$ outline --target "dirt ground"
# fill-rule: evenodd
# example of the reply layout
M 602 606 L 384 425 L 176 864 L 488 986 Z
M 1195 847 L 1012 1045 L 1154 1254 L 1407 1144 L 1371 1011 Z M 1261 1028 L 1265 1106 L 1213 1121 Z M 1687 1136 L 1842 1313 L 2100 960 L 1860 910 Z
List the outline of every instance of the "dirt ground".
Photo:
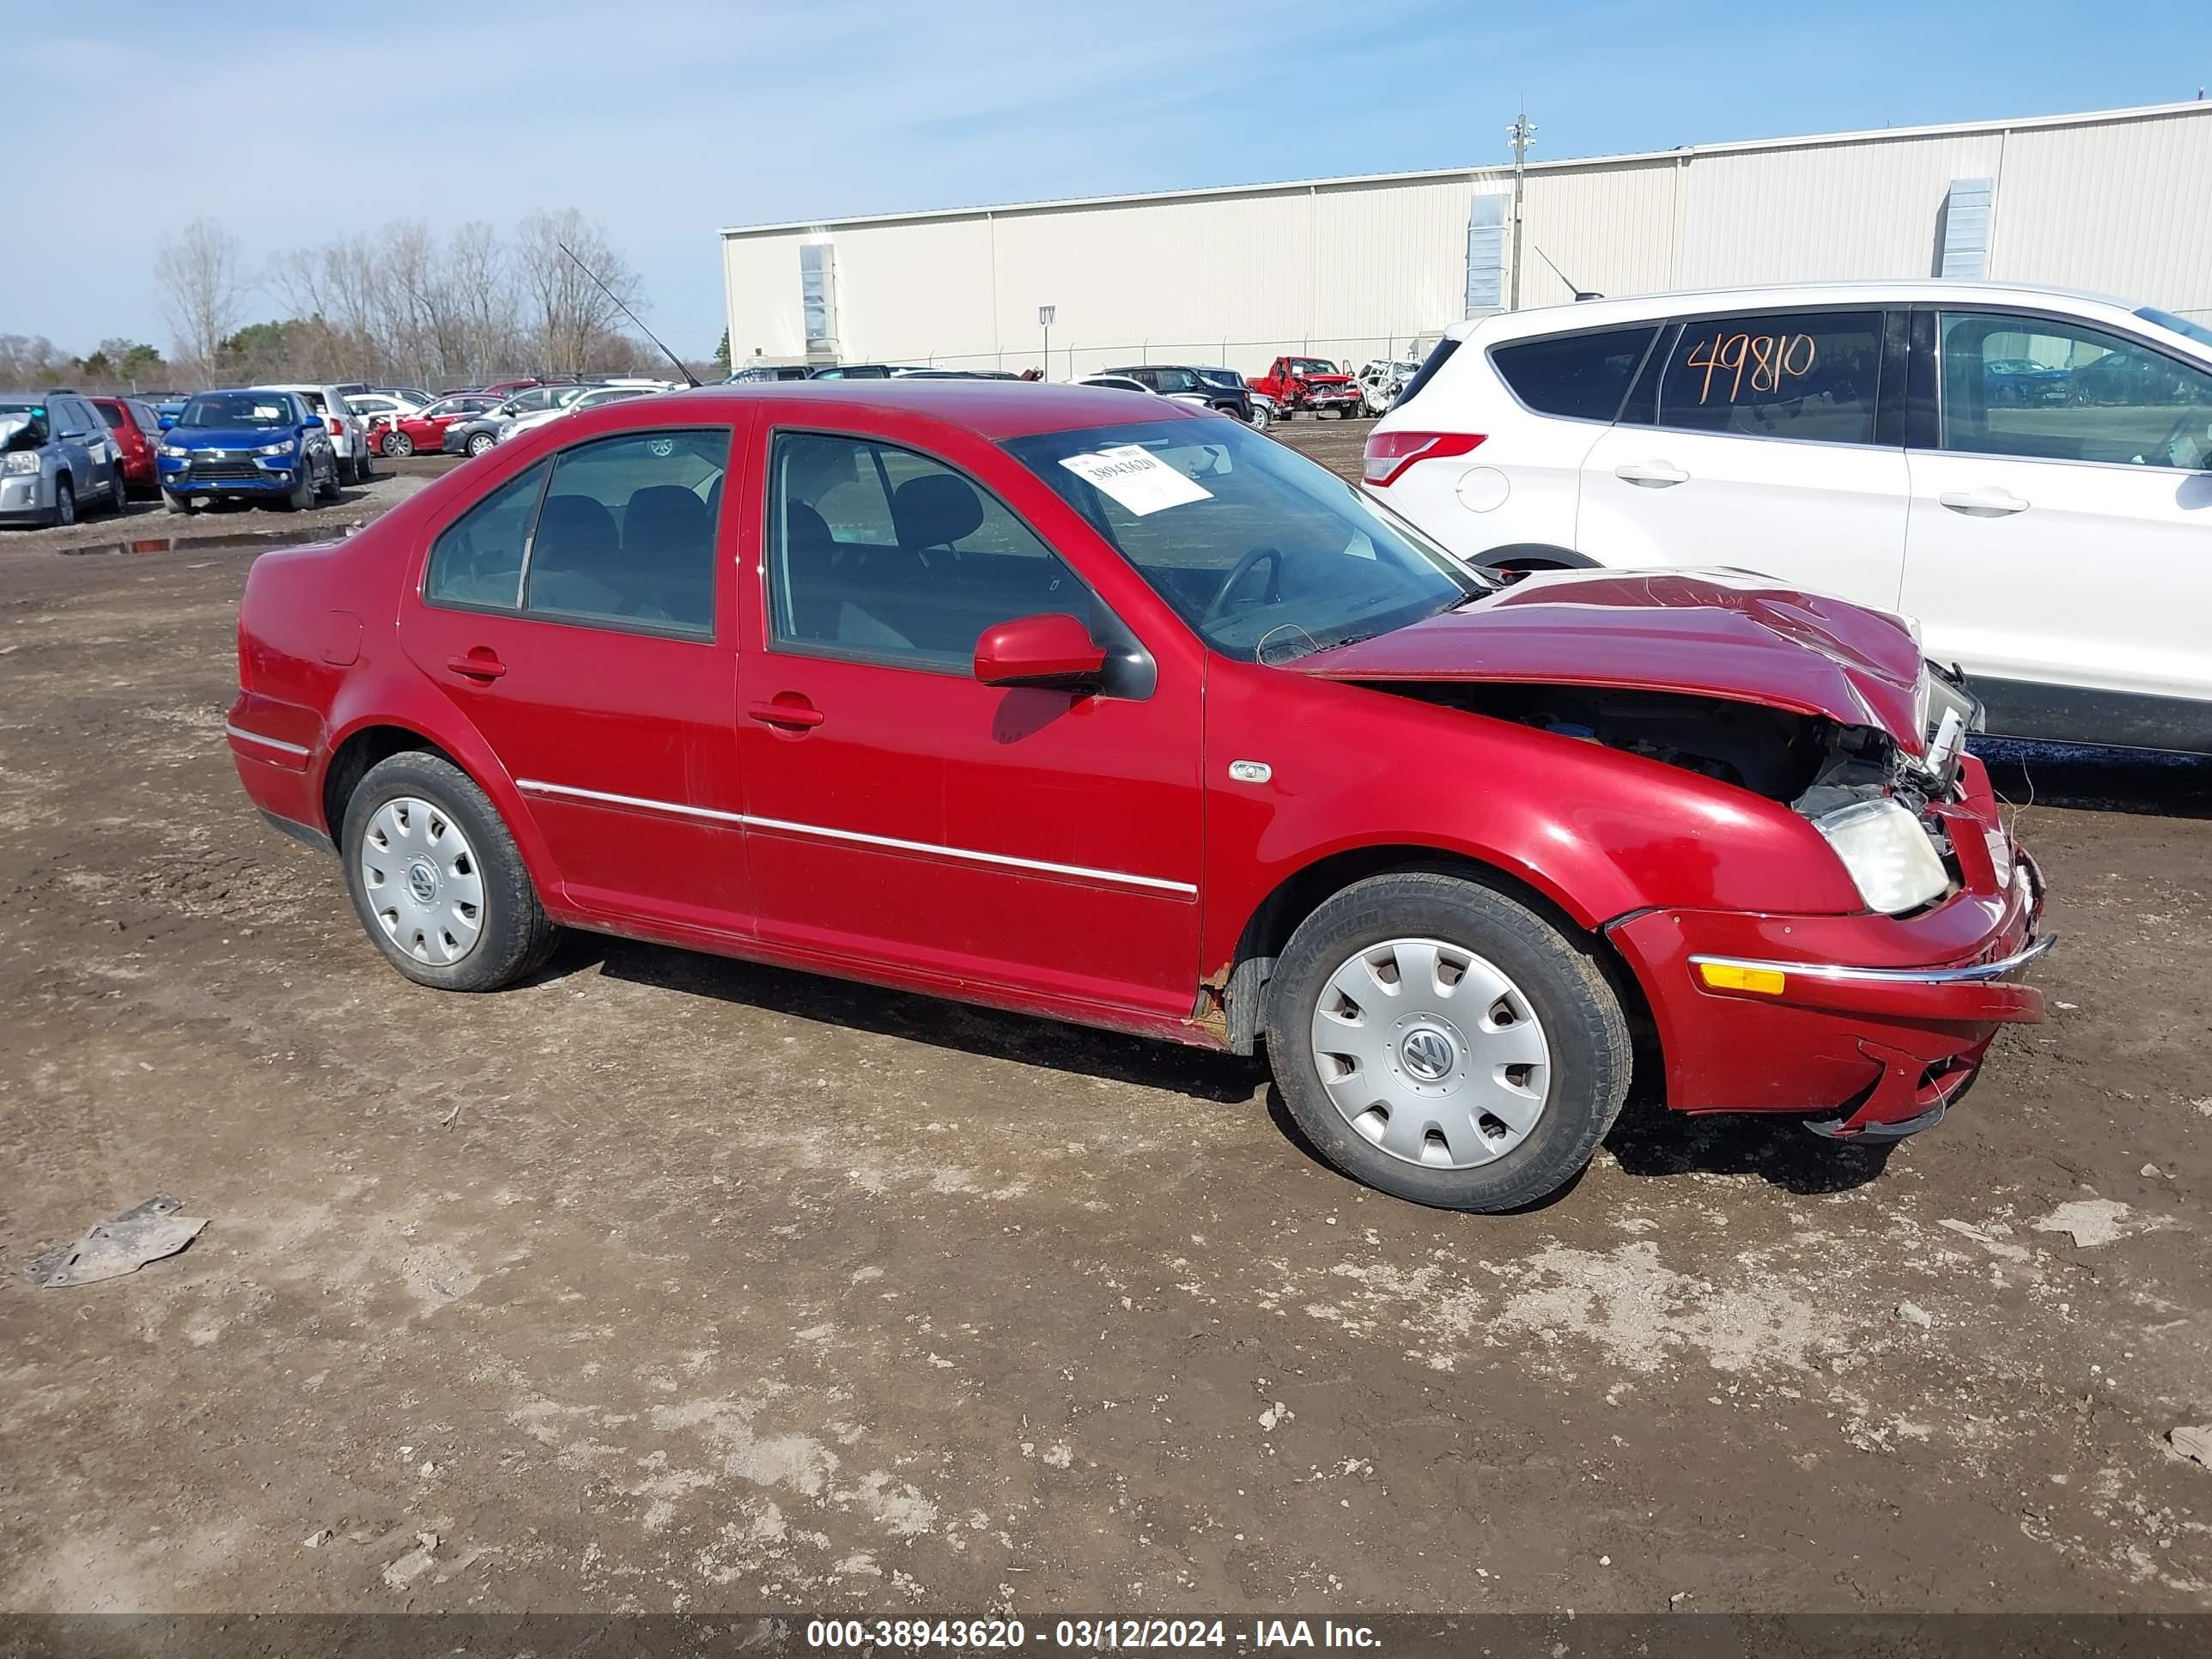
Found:
M 1254 1065 L 646 946 L 580 938 L 528 988 L 477 999 L 410 987 L 361 938 L 330 861 L 264 829 L 238 790 L 221 736 L 248 531 L 300 527 L 272 513 L 197 520 L 175 551 L 62 558 L 49 532 L 0 536 L 0 1610 L 1241 1610 L 2212 1609 L 2212 1473 L 2168 1448 L 2170 1428 L 2212 1422 L 2212 1300 L 2203 1211 L 2212 1182 L 2211 769 L 2032 756 L 2000 769 L 2052 885 L 2051 1023 L 2002 1038 L 1984 1080 L 1942 1129 L 1881 1158 L 1758 1122 L 1627 1118 L 1584 1180 L 1547 1208 L 1506 1218 L 1436 1214 L 1360 1190 L 1303 1152 Z M 87 1224 L 161 1193 L 210 1222 L 188 1251 L 109 1284 L 42 1291 L 20 1270 Z M 1343 465 L 1365 423 L 1290 429 Z M 419 480 L 421 467 L 331 511 L 343 523 Z

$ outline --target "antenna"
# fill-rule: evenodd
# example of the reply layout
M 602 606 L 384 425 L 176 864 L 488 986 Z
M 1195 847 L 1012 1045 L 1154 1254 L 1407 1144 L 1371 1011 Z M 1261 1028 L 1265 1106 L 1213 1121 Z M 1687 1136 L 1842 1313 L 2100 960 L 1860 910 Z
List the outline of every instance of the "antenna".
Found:
M 1577 301 L 1601 296 L 1592 291 L 1582 290 L 1538 245 L 1530 244 L 1537 254 L 1570 290 Z
M 691 388 L 698 388 L 701 384 L 684 364 L 638 319 L 634 312 L 610 289 L 564 243 L 556 240 L 560 251 L 573 262 L 675 366 Z

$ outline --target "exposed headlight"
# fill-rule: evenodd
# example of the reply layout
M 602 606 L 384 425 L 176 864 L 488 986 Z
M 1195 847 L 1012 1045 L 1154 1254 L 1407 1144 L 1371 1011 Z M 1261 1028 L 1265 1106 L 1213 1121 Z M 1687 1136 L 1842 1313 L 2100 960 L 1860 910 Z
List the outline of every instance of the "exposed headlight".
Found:
M 259 447 L 256 453 L 263 456 L 283 456 L 293 453 L 296 448 L 296 441 L 289 439 L 278 442 Z
M 41 465 L 40 455 L 34 451 L 21 450 L 6 453 L 3 462 L 0 462 L 0 471 L 11 474 L 27 474 L 40 471 Z
M 1894 915 L 1914 909 L 1941 895 L 1948 887 L 1948 875 L 1929 838 L 1913 815 L 1892 799 L 1861 801 L 1813 821 L 1851 877 L 1863 901 L 1875 911 Z

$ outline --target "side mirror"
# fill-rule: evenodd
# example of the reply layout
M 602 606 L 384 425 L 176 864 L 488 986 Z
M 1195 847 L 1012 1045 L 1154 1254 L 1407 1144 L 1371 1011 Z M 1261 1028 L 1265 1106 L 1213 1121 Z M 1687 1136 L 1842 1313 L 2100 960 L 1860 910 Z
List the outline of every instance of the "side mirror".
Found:
M 976 642 L 973 661 L 975 678 L 984 684 L 1002 687 L 1037 687 L 1073 690 L 1093 690 L 1103 683 L 1106 654 L 1092 640 L 1087 628 L 1073 616 L 1054 613 L 1030 616 L 1000 623 L 984 631 Z

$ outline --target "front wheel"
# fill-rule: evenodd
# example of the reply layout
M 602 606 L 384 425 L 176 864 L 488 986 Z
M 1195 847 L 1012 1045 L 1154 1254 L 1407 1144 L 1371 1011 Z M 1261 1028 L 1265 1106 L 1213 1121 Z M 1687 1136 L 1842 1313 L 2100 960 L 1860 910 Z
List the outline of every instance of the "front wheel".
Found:
M 1266 1036 L 1270 1064 L 1290 1112 L 1316 1149 L 1340 1170 L 1384 1192 L 1437 1207 L 1480 1212 L 1514 1210 L 1555 1194 L 1586 1166 L 1624 1103 L 1632 1070 L 1630 1040 L 1619 1002 L 1590 950 L 1517 901 L 1480 884 L 1442 873 L 1407 872 L 1357 882 L 1322 905 L 1293 933 L 1267 988 Z
M 470 458 L 479 458 L 495 446 L 496 440 L 489 433 L 478 433 L 471 435 L 466 441 L 466 453 Z
M 286 505 L 294 511 L 306 511 L 313 505 L 316 495 L 312 461 L 303 458 L 297 481 L 288 494 Z
M 76 521 L 76 503 L 73 485 L 68 478 L 61 478 L 57 481 L 55 503 L 52 512 L 52 525 L 58 527 L 73 526 Z
M 344 811 L 340 842 L 349 893 L 371 939 L 402 975 L 422 984 L 454 991 L 487 991 L 510 985 L 542 965 L 557 941 L 558 929 L 546 918 L 515 843 L 489 798 L 459 768 L 435 756 L 409 750 L 379 763 L 356 786 Z
M 171 514 L 189 516 L 192 509 L 189 499 L 165 489 L 161 493 L 165 510 Z
M 384 441 L 385 453 L 389 459 L 401 459 L 410 458 L 415 453 L 412 439 L 405 432 L 394 431 L 387 435 Z

